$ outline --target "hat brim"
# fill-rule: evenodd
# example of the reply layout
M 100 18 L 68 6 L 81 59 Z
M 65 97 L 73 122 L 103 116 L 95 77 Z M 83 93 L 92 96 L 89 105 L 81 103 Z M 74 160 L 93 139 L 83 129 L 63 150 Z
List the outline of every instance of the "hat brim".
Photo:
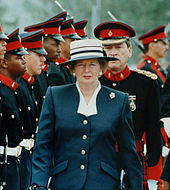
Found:
M 44 48 L 37 48 L 33 49 L 28 49 L 39 54 L 43 55 L 47 55 L 48 54 Z
M 65 35 L 62 37 L 67 38 L 80 40 L 83 39 L 81 37 L 76 34 L 78 33 L 74 33 L 74 34 Z
M 56 40 L 63 42 L 65 42 L 65 41 L 62 36 L 58 34 L 54 35 L 50 34 L 52 35 L 48 35 L 48 37 L 50 37 Z
M 13 51 L 13 52 L 18 55 L 23 55 L 30 54 L 22 47 L 20 48 Z
M 169 43 L 168 38 L 163 38 L 165 39 L 161 39 L 165 44 L 169 45 Z
M 129 39 L 123 38 L 121 39 L 114 39 L 104 40 L 100 40 L 102 43 L 102 45 L 107 45 L 105 46 L 109 45 L 107 46 L 111 45 L 114 45 L 121 44 L 127 41 Z
M 8 39 L 8 38 L 4 33 L 0 32 L 0 41 L 1 39 L 4 40 Z
M 112 61 L 119 60 L 117 58 L 113 57 L 101 56 L 103 57 L 99 56 L 83 56 L 81 57 L 75 58 L 62 63 L 59 65 L 69 65 L 73 62 L 81 60 L 91 59 L 95 58 L 98 59 L 102 59 L 108 61 Z

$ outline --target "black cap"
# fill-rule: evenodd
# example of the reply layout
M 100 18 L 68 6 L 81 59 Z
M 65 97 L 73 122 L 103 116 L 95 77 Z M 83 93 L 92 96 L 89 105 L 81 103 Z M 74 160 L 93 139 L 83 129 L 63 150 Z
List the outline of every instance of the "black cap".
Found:
M 138 40 L 141 40 L 143 45 L 147 44 L 151 42 L 158 42 L 156 41 L 161 40 L 164 41 L 167 45 L 168 43 L 168 41 L 167 36 L 165 32 L 165 26 L 167 25 L 163 25 L 161 26 L 160 26 L 148 32 L 147 32 L 138 38 Z
M 47 55 L 47 53 L 43 46 L 43 34 L 44 34 L 43 30 L 36 30 L 38 31 L 31 32 L 27 32 L 20 34 L 21 40 L 23 46 L 26 50 L 30 50 L 39 54 L 46 55 Z
M 74 22 L 73 25 L 77 34 L 83 39 L 86 39 L 87 37 L 87 35 L 85 31 L 85 28 L 87 24 L 88 20 L 82 20 L 78 22 Z
M 28 54 L 28 53 L 24 48 L 21 43 L 21 40 L 19 36 L 19 28 L 15 30 L 15 31 L 8 35 L 8 39 L 5 41 L 7 42 L 6 49 L 6 53 L 10 53 L 20 55 Z
M 133 28 L 126 24 L 122 22 L 112 21 L 108 22 L 105 22 L 100 24 L 94 29 L 94 33 L 95 37 L 101 40 L 102 40 L 103 45 L 121 44 L 130 38 L 135 36 L 136 34 L 135 30 Z
M 63 41 L 64 43 L 64 39 L 63 39 L 61 34 L 60 33 L 60 27 L 63 21 L 63 20 L 61 17 L 60 19 L 50 20 L 37 24 L 36 24 L 29 26 L 28 26 L 24 28 L 24 31 L 30 32 L 42 29 L 44 30 L 44 36 L 47 36 L 52 38 L 56 40 Z
M 69 19 L 65 21 L 64 21 L 61 26 L 61 35 L 64 37 L 72 39 L 79 39 L 77 40 L 81 39 L 81 37 L 77 35 L 77 34 L 73 26 L 73 19 Z

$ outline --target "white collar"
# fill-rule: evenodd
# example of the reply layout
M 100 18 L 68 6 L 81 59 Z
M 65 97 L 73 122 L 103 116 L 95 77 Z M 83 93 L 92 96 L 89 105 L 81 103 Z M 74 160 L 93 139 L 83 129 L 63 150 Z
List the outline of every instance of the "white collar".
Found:
M 84 98 L 83 94 L 82 94 L 77 82 L 76 81 L 76 86 L 78 90 L 80 98 L 79 104 L 78 108 L 77 113 L 80 113 L 86 116 L 94 115 L 98 113 L 97 110 L 96 102 L 97 96 L 101 88 L 101 85 L 99 81 L 99 84 L 95 90 L 92 97 L 91 98 L 88 104 L 86 102 Z

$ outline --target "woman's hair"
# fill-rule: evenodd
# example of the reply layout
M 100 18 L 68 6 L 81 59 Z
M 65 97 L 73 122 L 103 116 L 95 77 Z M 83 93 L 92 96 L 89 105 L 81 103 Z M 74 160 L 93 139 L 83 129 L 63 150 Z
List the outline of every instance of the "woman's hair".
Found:
M 103 74 L 107 68 L 108 61 L 102 58 L 97 58 L 98 61 L 101 67 L 102 71 Z M 75 61 L 72 62 L 68 64 L 70 65 L 68 65 L 72 73 L 73 73 L 73 71 L 77 62 Z

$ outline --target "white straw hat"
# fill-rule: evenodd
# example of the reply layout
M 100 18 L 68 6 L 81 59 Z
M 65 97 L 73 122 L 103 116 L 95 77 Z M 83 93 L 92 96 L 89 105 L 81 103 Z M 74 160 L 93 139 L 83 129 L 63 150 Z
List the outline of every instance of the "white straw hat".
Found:
M 103 59 L 109 61 L 117 60 L 117 58 L 104 56 L 103 52 L 104 53 L 101 41 L 97 39 L 82 39 L 84 40 L 79 40 L 71 42 L 70 48 L 70 52 L 71 58 L 70 60 L 63 63 L 60 65 L 68 65 L 72 62 L 80 60 L 90 59 L 95 58 Z

